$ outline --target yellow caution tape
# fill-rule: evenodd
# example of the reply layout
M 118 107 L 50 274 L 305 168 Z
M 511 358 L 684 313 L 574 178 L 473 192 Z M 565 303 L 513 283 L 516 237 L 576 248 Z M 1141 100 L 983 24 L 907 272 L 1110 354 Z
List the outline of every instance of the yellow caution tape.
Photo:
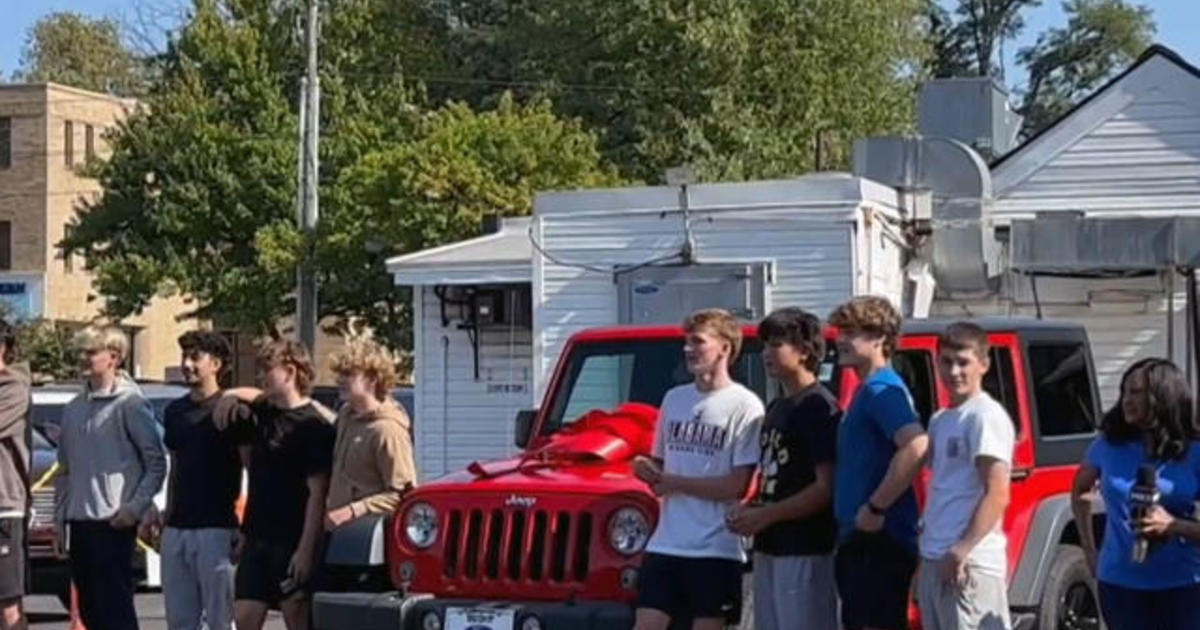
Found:
M 59 468 L 58 462 L 55 462 L 31 487 L 31 491 L 35 492 L 39 490 L 52 480 L 58 472 Z

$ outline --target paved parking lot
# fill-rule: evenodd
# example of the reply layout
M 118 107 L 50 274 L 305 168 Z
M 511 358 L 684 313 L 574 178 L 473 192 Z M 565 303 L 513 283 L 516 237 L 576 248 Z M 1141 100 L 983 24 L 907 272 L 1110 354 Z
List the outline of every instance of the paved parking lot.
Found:
M 40 630 L 70 630 L 68 614 L 53 596 L 32 596 L 25 599 L 25 604 L 31 627 Z M 136 603 L 141 630 L 166 630 L 165 615 L 161 593 L 144 593 L 137 596 Z M 274 611 L 268 618 L 265 630 L 285 630 L 285 626 L 279 614 Z

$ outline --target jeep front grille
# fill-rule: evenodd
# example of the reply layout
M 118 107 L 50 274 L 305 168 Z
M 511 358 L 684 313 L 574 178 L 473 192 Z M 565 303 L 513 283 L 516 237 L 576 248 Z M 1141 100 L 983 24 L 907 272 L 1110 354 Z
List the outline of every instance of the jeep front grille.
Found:
M 592 539 L 593 519 L 591 514 L 560 511 L 506 509 L 454 509 L 449 512 L 445 539 L 443 571 L 447 578 L 466 580 L 499 580 L 566 583 L 583 581 L 588 577 L 590 547 Z

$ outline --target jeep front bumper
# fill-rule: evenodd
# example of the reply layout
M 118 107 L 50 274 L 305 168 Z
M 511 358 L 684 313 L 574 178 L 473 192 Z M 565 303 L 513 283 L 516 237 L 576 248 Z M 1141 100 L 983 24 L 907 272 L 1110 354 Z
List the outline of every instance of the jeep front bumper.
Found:
M 403 596 L 397 592 L 380 593 L 316 593 L 313 599 L 314 630 L 344 630 L 348 628 L 359 630 L 424 630 L 444 628 L 447 608 L 501 607 L 513 610 L 513 630 L 554 630 L 558 629 L 581 630 L 626 630 L 633 625 L 634 617 L 633 608 L 625 603 L 581 601 L 572 603 L 550 602 L 500 602 L 464 599 L 441 599 L 426 595 Z

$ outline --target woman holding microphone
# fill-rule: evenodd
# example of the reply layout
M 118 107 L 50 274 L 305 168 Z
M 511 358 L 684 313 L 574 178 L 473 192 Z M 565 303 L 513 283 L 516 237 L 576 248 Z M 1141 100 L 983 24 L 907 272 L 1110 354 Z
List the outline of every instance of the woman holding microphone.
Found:
M 1200 495 L 1200 443 L 1197 439 L 1193 400 L 1187 380 L 1176 365 L 1163 359 L 1144 359 L 1131 366 L 1122 377 L 1120 399 L 1102 418 L 1101 435 L 1093 442 L 1073 482 L 1072 505 L 1082 544 L 1092 572 L 1098 578 L 1101 612 L 1108 627 L 1115 630 L 1142 628 L 1149 630 L 1200 630 L 1200 523 L 1194 520 L 1196 500 Z M 1097 484 L 1107 512 L 1102 546 L 1097 555 L 1089 495 Z M 1157 501 L 1149 505 L 1145 500 L 1156 497 Z

